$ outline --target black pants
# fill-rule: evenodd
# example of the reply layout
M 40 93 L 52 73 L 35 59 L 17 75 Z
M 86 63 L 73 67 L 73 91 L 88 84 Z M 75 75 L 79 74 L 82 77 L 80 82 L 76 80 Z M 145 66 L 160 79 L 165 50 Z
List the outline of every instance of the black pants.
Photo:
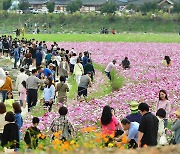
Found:
M 105 72 L 108 78 L 111 80 L 111 76 L 110 72 Z
M 78 87 L 78 96 L 80 97 L 82 94 L 85 98 L 85 95 L 87 98 L 87 88 L 82 87 Z
M 135 140 L 133 139 L 131 139 L 128 145 L 128 148 L 131 148 L 136 149 L 138 146 Z
M 29 112 L 30 110 L 30 108 L 34 106 L 36 106 L 37 100 L 37 90 L 35 89 L 28 89 L 27 96 L 28 110 Z
M 70 64 L 70 71 L 72 74 L 74 70 L 74 66 L 76 65 Z

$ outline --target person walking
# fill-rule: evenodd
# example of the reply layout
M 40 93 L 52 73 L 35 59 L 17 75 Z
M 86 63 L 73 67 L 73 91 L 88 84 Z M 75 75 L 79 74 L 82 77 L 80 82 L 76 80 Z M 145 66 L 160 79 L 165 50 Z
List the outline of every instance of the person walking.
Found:
M 40 50 L 43 50 L 39 48 L 36 53 L 36 67 L 38 67 L 42 64 L 43 56 L 42 51 Z
M 55 92 L 55 88 L 53 84 L 52 83 L 52 78 L 47 78 L 45 84 L 46 82 L 46 85 L 44 89 L 43 94 L 44 106 L 49 109 L 47 110 L 50 112 L 52 108 L 53 102 L 54 104 Z
M 2 102 L 4 102 L 6 98 L 6 95 L 8 91 L 12 91 L 13 87 L 12 80 L 9 75 L 9 72 L 8 71 L 4 72 L 6 73 L 6 79 L 4 84 L 1 88 L 0 86 L 0 91 L 2 94 Z
M 80 63 L 80 59 L 77 59 L 77 61 L 74 67 L 74 69 L 73 73 L 75 76 L 77 85 L 79 85 L 81 77 L 84 73 L 84 69 L 82 64 Z
M 78 86 L 78 94 L 77 99 L 79 100 L 82 94 L 84 97 L 85 101 L 88 101 L 86 100 L 87 96 L 87 90 L 88 86 L 91 87 L 91 77 L 90 79 L 91 74 L 89 71 L 87 74 L 82 76 L 80 80 L 80 82 Z
M 95 74 L 94 66 L 93 65 L 90 59 L 88 59 L 88 61 L 86 65 L 84 67 L 84 71 L 85 75 L 87 72 L 91 72 L 91 79 L 93 82 L 93 77 Z
M 143 147 L 144 145 L 151 146 L 156 146 L 157 144 L 158 127 L 158 125 L 159 121 L 158 121 L 157 117 L 150 112 L 149 113 L 149 108 L 148 104 L 144 103 L 140 103 L 142 104 L 139 104 L 138 109 L 143 117 L 142 116 L 141 121 L 139 127 L 138 140 L 137 144 L 138 142 L 138 147 Z
M 108 78 L 111 80 L 111 71 L 114 67 L 115 69 L 116 60 L 114 60 L 108 64 L 105 70 L 105 72 Z
M 68 63 L 65 56 L 64 58 L 63 56 L 61 63 L 60 61 L 59 70 L 59 74 L 60 76 L 64 76 L 64 77 L 68 78 L 69 72 L 70 72 L 70 68 Z
M 20 74 L 18 75 L 16 79 L 15 87 L 18 91 L 20 95 L 20 93 L 23 87 L 22 84 L 22 82 L 27 80 L 28 76 L 28 75 L 25 74 L 25 72 L 24 68 L 21 68 L 20 70 Z
M 66 79 L 65 76 L 61 76 L 60 79 L 60 83 L 57 84 L 56 88 L 56 92 L 58 92 L 58 103 L 62 102 L 61 103 L 63 104 L 67 102 L 67 92 L 69 92 L 69 88 L 67 84 L 65 83 Z
M 13 52 L 14 52 L 14 61 L 15 59 L 14 64 L 14 68 L 12 69 L 17 69 L 17 63 L 19 59 L 19 55 L 18 46 L 16 44 Z
M 28 78 L 26 82 L 27 86 L 27 99 L 28 107 L 28 111 L 30 111 L 31 107 L 36 106 L 37 100 L 37 94 L 38 84 L 45 82 L 43 81 L 45 80 L 41 80 L 37 77 L 36 77 L 38 73 L 36 69 L 33 69 L 32 71 L 32 75 L 29 77 Z

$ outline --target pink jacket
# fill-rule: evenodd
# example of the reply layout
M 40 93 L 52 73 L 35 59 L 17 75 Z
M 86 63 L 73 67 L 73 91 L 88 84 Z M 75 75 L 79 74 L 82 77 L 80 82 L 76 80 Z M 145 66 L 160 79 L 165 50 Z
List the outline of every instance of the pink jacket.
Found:
M 26 90 L 23 86 L 20 92 L 20 100 L 25 101 L 27 97 L 27 95 Z
M 116 127 L 118 124 L 118 123 L 117 119 L 113 116 L 112 115 L 112 119 L 111 122 L 107 125 L 103 125 L 101 122 L 102 128 L 102 130 L 101 130 L 103 134 L 110 135 L 115 134 Z

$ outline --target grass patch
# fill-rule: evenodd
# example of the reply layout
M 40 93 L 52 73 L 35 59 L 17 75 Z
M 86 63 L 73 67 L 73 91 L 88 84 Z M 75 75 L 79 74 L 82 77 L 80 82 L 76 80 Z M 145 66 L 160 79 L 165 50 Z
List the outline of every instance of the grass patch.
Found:
M 112 91 L 115 91 L 121 88 L 124 84 L 124 77 L 120 76 L 119 77 L 119 72 L 117 70 L 113 69 L 111 72 L 111 79 L 112 77 L 111 82 Z
M 44 115 L 47 111 L 45 110 L 41 104 L 39 104 L 35 106 L 32 110 L 32 115 L 35 117 L 40 117 Z
M 69 78 L 68 82 L 70 83 L 70 88 L 69 86 L 70 90 L 68 94 L 68 98 L 71 100 L 74 98 L 76 98 L 78 89 L 77 83 L 76 83 L 74 75 L 70 75 Z
M 91 93 L 90 94 L 88 97 L 88 101 L 89 100 L 93 98 L 100 98 L 111 93 L 112 91 L 112 89 L 110 81 L 107 79 L 107 82 L 105 84 L 101 85 L 99 85 L 99 87 L 98 91 Z M 104 74 L 105 74 L 104 71 L 105 67 L 99 64 L 93 64 L 95 69 L 98 70 Z
M 111 82 L 109 82 L 111 88 L 109 88 L 109 90 L 114 91 L 120 89 L 124 84 L 124 77 L 120 76 L 118 71 L 114 69 L 114 70 L 111 71 L 111 75 L 112 79 Z M 95 69 L 98 69 L 100 71 L 104 74 L 105 74 L 105 67 L 99 64 L 94 64 Z
M 101 85 L 99 85 L 98 91 L 90 93 L 88 93 L 88 97 L 87 100 L 90 100 L 94 98 L 100 98 L 111 93 L 113 91 L 120 89 L 124 84 L 124 77 L 119 76 L 119 74 L 117 70 L 112 70 L 111 74 L 112 78 L 112 81 L 111 81 L 107 79 L 107 82 L 105 84 Z M 69 78 L 68 83 L 69 81 L 71 88 L 70 86 L 70 91 L 68 95 L 68 98 L 71 100 L 76 97 L 77 93 L 78 86 L 77 85 L 75 79 L 73 75 L 72 74 Z M 101 72 L 105 75 L 105 71 L 104 73 L 105 67 L 99 64 L 94 63 L 94 65 L 93 63 L 95 69 L 100 71 Z
M 180 38 L 178 34 L 172 34 L 174 33 L 168 34 L 155 34 L 145 33 L 147 34 L 141 33 L 121 33 L 123 34 L 118 34 L 114 35 L 110 34 L 106 35 L 102 34 L 37 34 L 35 35 L 31 34 L 27 34 L 24 36 L 28 39 L 30 39 L 35 38 L 36 40 L 43 41 L 43 40 L 52 42 L 56 41 L 54 42 L 160 42 L 165 43 L 180 42 Z

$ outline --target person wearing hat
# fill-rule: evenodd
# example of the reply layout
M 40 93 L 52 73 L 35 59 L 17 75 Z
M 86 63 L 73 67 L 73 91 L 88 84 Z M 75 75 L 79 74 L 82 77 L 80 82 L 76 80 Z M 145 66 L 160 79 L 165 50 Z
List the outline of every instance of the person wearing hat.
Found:
M 6 95 L 8 91 L 12 91 L 13 87 L 12 80 L 9 75 L 9 73 L 10 72 L 6 71 L 5 70 L 6 78 L 4 85 L 1 87 L 0 88 L 0 93 L 2 93 L 2 102 L 4 102 L 6 97 Z
M 130 104 L 130 106 L 131 114 L 130 114 L 127 116 L 125 117 L 131 122 L 136 122 L 140 123 L 142 116 L 139 112 L 138 109 L 138 105 L 139 105 L 137 101 L 132 101 Z
M 180 108 L 174 112 L 177 118 L 175 122 L 173 124 L 171 128 L 172 131 L 174 131 L 174 144 L 180 144 Z
M 105 72 L 108 78 L 111 80 L 111 74 L 110 73 L 113 68 L 115 68 L 116 60 L 114 60 L 108 64 L 105 70 Z

